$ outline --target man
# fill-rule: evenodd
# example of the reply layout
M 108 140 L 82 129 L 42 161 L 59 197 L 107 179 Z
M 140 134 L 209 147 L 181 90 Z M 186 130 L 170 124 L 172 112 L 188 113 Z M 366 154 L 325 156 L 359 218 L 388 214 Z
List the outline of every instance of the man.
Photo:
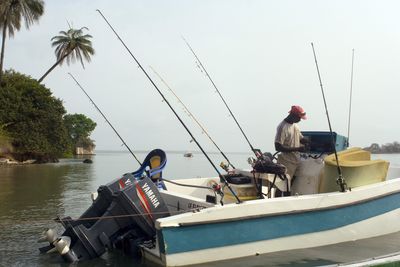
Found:
M 292 106 L 288 116 L 278 125 L 276 134 L 275 139 L 275 147 L 276 151 L 281 152 L 278 156 L 277 162 L 283 164 L 286 168 L 286 175 L 288 179 L 288 185 L 289 191 L 292 179 L 300 163 L 300 152 L 306 151 L 305 145 L 309 141 L 303 137 L 297 124 L 301 119 L 306 120 L 306 113 L 302 107 L 298 106 Z

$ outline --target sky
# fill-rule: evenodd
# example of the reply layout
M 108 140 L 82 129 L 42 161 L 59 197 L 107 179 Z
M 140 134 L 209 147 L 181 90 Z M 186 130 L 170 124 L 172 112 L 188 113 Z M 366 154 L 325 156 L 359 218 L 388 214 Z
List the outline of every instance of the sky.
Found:
M 397 124 L 400 81 L 400 28 L 400 1 L 376 0 L 200 0 L 122 0 L 117 2 L 102 0 L 83 0 L 55 1 L 45 0 L 45 14 L 28 31 L 24 28 L 6 41 L 4 69 L 13 69 L 39 79 L 56 61 L 50 38 L 69 28 L 69 23 L 74 28 L 88 27 L 96 53 L 83 69 L 79 63 L 57 67 L 43 82 L 64 105 L 69 114 L 79 113 L 84 114 L 96 122 L 97 126 L 91 136 L 95 141 L 97 150 L 126 150 L 117 136 L 67 73 L 72 73 L 132 150 L 148 150 L 155 149 L 193 151 L 199 150 L 185 129 L 96 10 L 100 9 L 108 20 L 202 146 L 207 151 L 218 151 L 198 126 L 184 111 L 182 106 L 150 68 L 155 69 L 180 98 L 217 144 L 225 152 L 249 152 L 249 146 L 221 99 L 187 47 L 182 37 L 189 42 L 229 106 L 253 147 L 272 152 L 276 127 L 286 116 L 292 105 L 300 105 L 306 110 L 308 119 L 298 123 L 302 131 L 329 131 L 328 123 L 312 50 L 311 43 L 314 43 L 332 130 L 344 136 L 348 135 L 350 95 L 352 85 L 352 96 L 350 126 L 350 146 L 366 147 L 372 143 L 385 144 L 400 140 L 400 130 Z M 353 82 L 351 83 L 352 52 L 354 48 Z

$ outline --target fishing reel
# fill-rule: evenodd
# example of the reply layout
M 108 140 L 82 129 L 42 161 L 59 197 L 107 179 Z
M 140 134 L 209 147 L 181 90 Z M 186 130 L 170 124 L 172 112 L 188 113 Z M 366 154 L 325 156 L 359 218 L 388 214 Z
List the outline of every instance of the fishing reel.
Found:
M 211 181 L 210 180 L 209 185 L 216 195 L 217 194 L 221 196 L 220 201 L 221 205 L 223 205 L 223 200 L 224 196 L 223 187 L 225 186 L 221 186 L 221 184 L 215 181 Z
M 258 162 L 264 160 L 271 161 L 276 160 L 276 154 L 279 152 L 277 152 L 273 155 L 269 152 L 262 153 L 260 149 L 253 149 L 254 155 L 255 153 L 256 158 L 250 157 L 247 160 L 248 163 L 253 167 Z
M 216 183 L 212 185 L 212 189 L 218 194 L 222 197 L 224 194 L 222 190 L 222 188 L 220 184 Z
M 221 168 L 227 172 L 229 172 L 229 169 L 230 165 L 223 162 L 221 162 L 220 165 Z
M 341 192 L 345 192 L 349 189 L 351 192 L 351 188 L 348 188 L 347 184 L 344 177 L 340 174 L 338 178 L 336 179 L 336 183 L 340 188 Z

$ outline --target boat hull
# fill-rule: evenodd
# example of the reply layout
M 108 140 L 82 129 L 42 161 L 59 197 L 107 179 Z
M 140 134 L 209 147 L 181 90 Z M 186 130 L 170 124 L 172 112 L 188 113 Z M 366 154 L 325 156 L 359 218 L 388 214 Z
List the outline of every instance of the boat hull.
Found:
M 400 231 L 400 179 L 395 179 L 377 184 L 361 187 L 345 193 L 336 192 L 314 195 L 248 201 L 241 204 L 232 204 L 204 209 L 195 213 L 183 214 L 161 219 L 156 222 L 157 236 L 157 245 L 155 250 L 144 249 L 145 256 L 165 266 L 179 266 L 258 255 L 272 252 L 321 246 L 379 236 Z

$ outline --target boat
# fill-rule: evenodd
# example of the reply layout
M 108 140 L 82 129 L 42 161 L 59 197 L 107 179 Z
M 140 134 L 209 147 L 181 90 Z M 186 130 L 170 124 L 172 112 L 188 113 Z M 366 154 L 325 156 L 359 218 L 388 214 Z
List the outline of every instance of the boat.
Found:
M 270 167 L 262 171 L 253 167 L 258 159 L 253 159 L 250 169 L 234 169 L 219 177 L 212 177 L 169 180 L 162 177 L 162 170 L 166 164 L 166 153 L 159 149 L 150 152 L 139 171 L 124 175 L 106 185 L 100 187 L 92 205 L 80 218 L 74 220 L 68 217 L 58 219 L 66 229 L 60 236 L 52 230 L 46 231 L 41 239 L 50 243 L 41 252 L 58 251 L 67 262 L 82 261 L 101 256 L 106 250 L 121 249 L 162 266 L 181 266 L 206 263 L 284 251 L 322 246 L 386 235 L 400 231 L 400 168 L 391 167 L 388 162 L 381 160 L 372 160 L 369 152 L 359 148 L 347 148 L 346 138 L 335 133 L 325 132 L 303 132 L 311 141 L 310 152 L 302 154 L 301 165 L 292 185 L 281 174 L 280 167 L 267 153 L 259 158 L 270 160 Z M 332 151 L 338 151 L 337 160 L 343 171 L 345 191 L 338 184 L 337 174 L 333 170 L 338 166 Z M 276 197 L 275 192 L 290 188 L 290 196 Z M 335 141 L 332 145 L 332 134 Z
M 189 157 L 189 158 L 193 157 L 193 153 L 191 152 L 185 152 L 184 155 L 184 157 Z

